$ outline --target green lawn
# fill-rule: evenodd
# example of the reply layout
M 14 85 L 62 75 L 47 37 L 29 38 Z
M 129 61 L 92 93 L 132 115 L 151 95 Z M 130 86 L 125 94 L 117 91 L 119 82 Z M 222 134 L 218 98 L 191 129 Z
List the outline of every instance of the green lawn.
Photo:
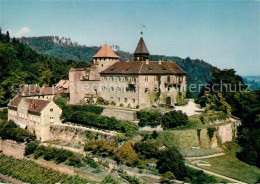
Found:
M 210 167 L 206 167 L 198 166 L 200 167 L 219 174 L 248 183 L 253 183 L 257 182 L 258 179 L 260 179 L 260 169 L 256 167 L 247 164 L 241 161 L 236 158 L 236 152 L 240 150 L 239 146 L 235 145 L 231 147 L 231 150 L 227 151 L 225 155 L 217 157 L 210 158 L 204 159 L 199 159 L 208 162 L 212 165 Z

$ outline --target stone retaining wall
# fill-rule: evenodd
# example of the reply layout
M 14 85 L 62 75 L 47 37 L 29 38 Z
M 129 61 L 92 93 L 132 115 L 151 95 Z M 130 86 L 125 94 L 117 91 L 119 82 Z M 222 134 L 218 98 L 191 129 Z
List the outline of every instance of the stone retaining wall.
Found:
M 114 108 L 106 107 L 103 111 L 101 115 L 110 117 L 114 117 L 119 120 L 121 120 L 136 121 L 137 119 L 137 112 L 133 110 L 127 110 Z
M 114 140 L 118 133 L 110 131 L 105 132 L 107 131 L 98 130 L 93 128 L 89 128 L 80 126 L 64 124 L 52 124 L 50 128 L 50 141 L 59 141 L 67 143 L 76 144 L 85 144 L 86 141 L 90 139 L 96 139 L 94 138 L 110 140 Z
M 24 157 L 25 149 L 26 145 L 23 143 L 19 143 L 15 141 L 11 140 L 2 140 L 0 137 L 0 152 L 1 152 L 6 155 L 9 156 L 11 156 L 17 159 L 23 159 Z

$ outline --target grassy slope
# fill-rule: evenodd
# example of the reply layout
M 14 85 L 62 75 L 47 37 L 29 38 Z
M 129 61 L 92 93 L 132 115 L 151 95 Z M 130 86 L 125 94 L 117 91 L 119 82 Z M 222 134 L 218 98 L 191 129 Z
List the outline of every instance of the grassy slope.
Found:
M 252 166 L 249 165 L 241 161 L 236 158 L 236 153 L 241 149 L 236 145 L 231 147 L 231 150 L 228 150 L 225 155 L 217 157 L 215 157 L 204 159 L 199 159 L 201 160 L 209 162 L 211 165 L 211 167 L 204 167 L 200 166 L 201 168 L 209 170 L 213 172 L 239 180 L 245 182 L 251 183 L 255 183 L 260 177 L 260 169 L 256 167 Z

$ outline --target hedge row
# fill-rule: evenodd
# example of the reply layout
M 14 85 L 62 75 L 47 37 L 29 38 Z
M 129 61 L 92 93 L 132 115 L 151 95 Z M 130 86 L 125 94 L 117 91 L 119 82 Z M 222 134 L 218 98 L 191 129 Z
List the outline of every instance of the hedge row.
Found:
M 46 169 L 46 168 L 39 165 L 32 161 L 24 160 L 17 160 L 11 157 L 8 157 L 4 155 L 0 155 L 0 173 L 6 175 L 10 176 L 14 178 L 22 181 L 27 183 L 36 184 L 40 183 L 43 184 L 65 183 L 78 184 L 85 184 L 91 182 L 85 179 L 81 178 L 77 176 L 70 176 L 63 174 L 60 173 L 51 169 Z
M 133 134 L 136 130 L 137 132 L 138 126 L 131 122 L 127 121 L 122 121 L 118 120 L 113 117 L 108 117 L 89 112 L 72 112 L 72 114 L 69 120 L 67 121 L 70 121 L 74 123 L 90 126 L 97 127 L 95 128 L 100 128 L 110 130 L 115 130 L 120 132 L 125 133 L 128 135 L 133 135 Z
M 70 119 L 71 116 L 73 112 L 80 112 L 84 113 L 85 112 L 89 112 L 97 114 L 101 114 L 103 112 L 104 108 L 99 106 L 91 105 L 69 105 L 67 104 L 67 100 L 63 98 L 59 98 L 55 100 L 55 102 L 58 106 L 62 108 L 63 112 L 62 117 L 65 119 Z

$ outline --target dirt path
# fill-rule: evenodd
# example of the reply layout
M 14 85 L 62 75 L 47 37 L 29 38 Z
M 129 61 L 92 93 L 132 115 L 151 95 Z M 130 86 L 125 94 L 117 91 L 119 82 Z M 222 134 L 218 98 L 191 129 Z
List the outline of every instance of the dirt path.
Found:
M 205 170 L 207 169 L 201 169 L 201 168 L 188 164 L 184 164 L 187 165 L 189 167 L 194 168 L 192 169 L 200 170 L 206 173 L 207 174 L 215 176 L 221 178 L 228 180 L 232 182 L 233 182 L 241 184 L 247 184 L 243 182 L 242 181 L 236 180 L 232 178 L 228 177 L 215 173 L 211 171 Z
M 194 100 L 195 99 L 190 99 L 187 105 L 183 106 L 177 106 L 176 105 L 175 110 L 180 110 L 184 113 L 185 113 L 189 116 L 196 114 L 201 114 L 203 111 L 203 109 L 198 108 L 195 103 Z
M 202 159 L 214 157 L 221 156 L 225 154 L 226 153 L 216 153 L 218 154 L 214 154 L 205 156 L 191 157 L 185 157 L 185 159 L 189 160 Z

